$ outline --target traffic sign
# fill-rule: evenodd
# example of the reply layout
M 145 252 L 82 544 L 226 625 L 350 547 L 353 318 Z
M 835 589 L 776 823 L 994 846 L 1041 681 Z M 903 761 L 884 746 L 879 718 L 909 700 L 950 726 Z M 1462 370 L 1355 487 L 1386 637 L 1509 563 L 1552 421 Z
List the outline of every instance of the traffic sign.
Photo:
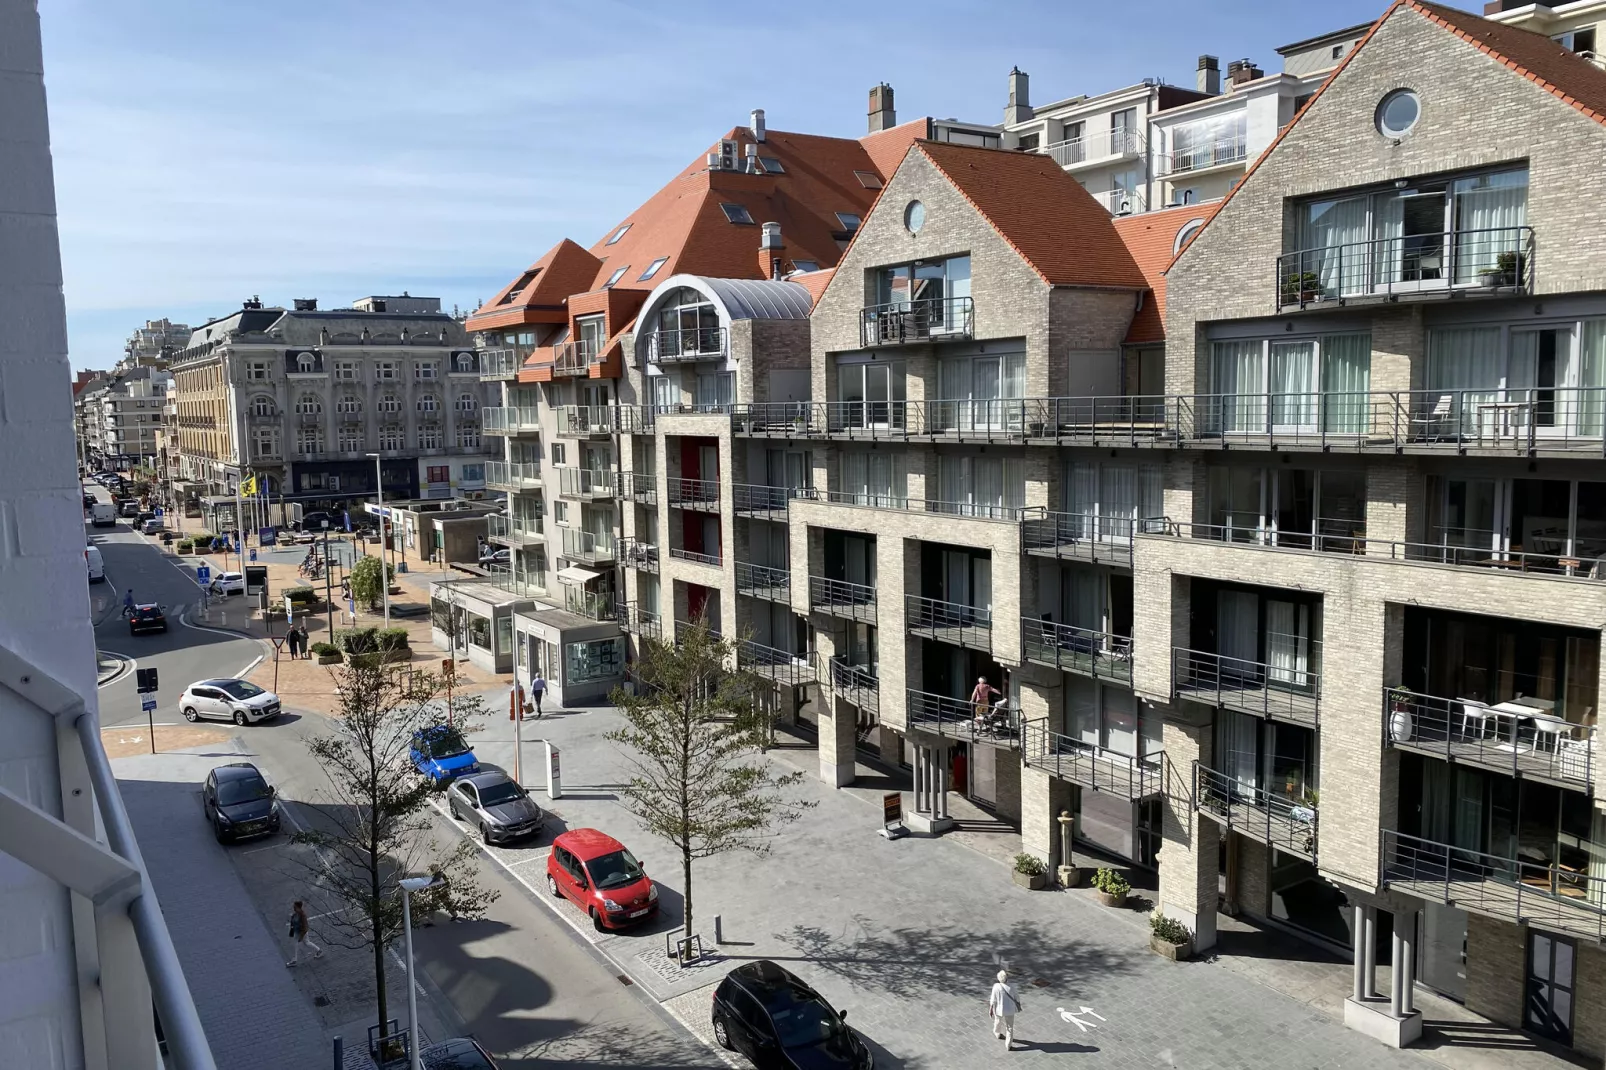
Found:
M 148 694 L 142 697 L 141 708 L 143 712 L 150 712 L 156 710 L 157 706 L 157 701 L 154 695 Z
M 159 690 L 158 679 L 158 670 L 154 668 L 137 668 L 136 676 L 137 691 L 142 694 L 155 692 Z
M 162 507 L 158 506 L 153 510 L 154 516 L 159 518 L 164 516 L 164 511 Z
M 257 549 L 253 548 L 249 550 L 249 562 L 255 563 L 258 558 L 258 553 Z
M 198 565 L 196 568 L 196 578 L 198 583 L 204 585 L 210 582 L 211 576 L 211 571 L 209 565 Z

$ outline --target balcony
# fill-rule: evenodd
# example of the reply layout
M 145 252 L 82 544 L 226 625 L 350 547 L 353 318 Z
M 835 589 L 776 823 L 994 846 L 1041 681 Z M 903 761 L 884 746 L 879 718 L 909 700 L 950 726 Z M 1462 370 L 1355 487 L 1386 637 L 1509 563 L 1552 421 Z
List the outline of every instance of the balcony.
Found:
M 1013 398 L 952 400 L 753 403 L 735 406 L 731 412 L 734 433 L 773 438 L 834 438 L 868 440 L 1037 443 L 1127 446 L 1157 446 L 1175 444 L 1188 413 L 1178 410 L 1184 399 L 1174 396 L 1124 396 L 1115 395 L 1060 398 Z
M 1140 759 L 1112 752 L 1050 729 L 1046 718 L 1022 722 L 1022 763 L 1083 787 L 1133 800 L 1139 800 L 1159 793 L 1162 789 L 1162 766 L 1158 755 Z
M 566 526 L 562 531 L 561 544 L 563 557 L 586 564 L 611 563 L 615 557 L 615 539 L 611 533 L 600 533 L 585 531 Z
M 809 578 L 809 602 L 811 611 L 874 624 L 877 618 L 877 596 L 875 587 L 812 575 Z
M 649 472 L 621 471 L 615 473 L 615 481 L 616 497 L 650 506 L 657 504 L 656 485 L 656 476 Z
M 796 492 L 791 488 L 744 484 L 735 484 L 732 488 L 734 513 L 738 515 L 767 515 L 784 514 L 787 510 L 789 502 Z
M 279 421 L 283 415 L 282 411 L 275 408 L 264 411 L 253 408 L 247 411 L 247 421 L 254 424 L 271 423 Z
M 670 478 L 667 482 L 668 503 L 671 507 L 706 512 L 718 512 L 720 504 L 720 483 L 713 480 Z
M 1139 214 L 1147 210 L 1147 192 L 1143 189 L 1128 189 L 1117 188 L 1096 192 L 1091 191 L 1095 200 L 1113 216 L 1123 216 Z
M 615 494 L 615 483 L 613 470 L 597 470 L 573 467 L 556 468 L 559 478 L 559 493 L 562 498 L 585 502 L 611 500 Z
M 909 632 L 937 641 L 988 653 L 992 651 L 991 637 L 992 621 L 990 609 L 937 600 L 916 595 L 905 595 L 906 626 Z
M 540 489 L 542 485 L 541 466 L 539 462 L 514 462 L 488 461 L 486 465 L 485 481 L 488 488 L 510 491 L 529 489 Z
M 967 700 L 910 689 L 906 689 L 907 726 L 975 744 L 1014 747 L 1020 746 L 1020 710 L 1001 705 L 996 706 L 973 703 Z
M 515 380 L 523 364 L 524 358 L 515 348 L 496 348 L 479 351 L 479 376 L 482 381 L 508 381 Z
M 1229 831 L 1236 831 L 1252 839 L 1285 852 L 1315 861 L 1317 849 L 1317 810 L 1316 805 L 1241 783 L 1234 778 L 1195 761 L 1193 765 L 1193 805 L 1201 813 L 1214 819 Z
M 737 646 L 737 668 L 758 674 L 780 686 L 795 687 L 816 682 L 817 674 L 811 654 L 794 654 L 743 639 Z
M 974 336 L 974 306 L 971 297 L 952 297 L 888 303 L 866 307 L 861 310 L 861 344 L 866 347 L 969 339 Z
M 656 413 L 653 406 L 645 405 L 613 405 L 617 434 L 650 434 L 654 430 Z
M 853 704 L 861 710 L 874 716 L 879 716 L 879 680 L 872 666 L 852 664 L 839 654 L 829 659 L 822 682 L 835 696 Z
M 617 617 L 617 606 L 610 595 L 585 590 L 581 588 L 565 585 L 565 609 L 569 612 L 593 621 L 615 621 Z
M 499 514 L 490 514 L 486 516 L 488 541 L 512 547 L 544 544 L 543 523 L 539 518 L 510 517 Z
M 1545 701 L 1516 699 L 1491 705 L 1467 698 L 1451 699 L 1415 693 L 1395 686 L 1383 690 L 1383 719 L 1386 742 L 1396 748 L 1513 776 L 1534 779 L 1563 788 L 1589 791 L 1593 783 L 1593 759 L 1596 748 L 1596 726 L 1569 722 L 1543 707 L 1554 705 Z
M 517 407 L 487 407 L 481 410 L 482 416 L 482 429 L 487 434 L 511 435 L 533 433 L 539 433 L 540 429 L 539 408 L 535 406 L 521 406 Z
M 1247 157 L 1247 138 L 1240 135 L 1191 146 L 1181 151 L 1174 152 L 1163 158 L 1164 173 L 1169 176 L 1187 174 L 1245 161 Z
M 1462 848 L 1384 829 L 1381 838 L 1381 883 L 1419 898 L 1435 901 L 1518 925 L 1526 925 L 1596 941 L 1606 940 L 1606 881 L 1557 863 L 1536 863 Z
M 1025 661 L 1089 677 L 1131 685 L 1133 639 L 1090 629 L 1023 616 L 1020 621 Z
M 615 618 L 623 631 L 645 638 L 662 641 L 661 617 L 657 612 L 641 608 L 638 603 L 629 602 L 616 605 Z
M 723 327 L 660 330 L 648 335 L 645 361 L 655 364 L 682 363 L 723 359 L 728 353 L 727 330 Z
M 607 438 L 619 432 L 618 410 L 614 406 L 598 405 L 565 405 L 560 411 L 558 423 L 558 434 L 564 437 L 579 438 Z
M 1143 130 L 1135 128 L 1115 128 L 1103 130 L 1078 138 L 1070 139 L 1050 144 L 1039 151 L 1052 157 L 1061 167 L 1073 172 L 1085 166 L 1105 164 L 1142 157 L 1146 148 Z
M 1519 295 L 1533 292 L 1534 236 L 1531 226 L 1507 227 L 1385 237 L 1286 253 L 1277 260 L 1277 310 L 1341 306 L 1352 299 L 1376 299 L 1396 301 L 1401 299 Z
M 1056 559 L 1092 562 L 1131 568 L 1134 531 L 1138 529 L 1138 522 L 1132 518 L 1046 511 L 1038 506 L 1021 511 L 1022 546 L 1027 553 Z
M 324 417 L 321 411 L 317 412 L 297 412 L 297 423 L 302 426 L 318 426 L 322 425 L 324 421 Z
M 657 546 L 633 537 L 626 537 L 618 539 L 618 561 L 621 566 L 656 574 L 659 570 L 659 552 Z
M 1183 648 L 1173 648 L 1172 696 L 1313 728 L 1318 726 L 1320 674 L 1295 666 L 1278 666 Z
M 679 547 L 670 547 L 669 554 L 671 558 L 719 568 L 723 562 L 719 553 L 709 553 L 691 550 Z
M 790 572 L 786 569 L 758 565 L 737 561 L 735 568 L 736 589 L 738 593 L 779 603 L 788 604 L 790 600 Z
M 587 375 L 594 355 L 598 352 L 599 348 L 595 342 L 581 340 L 557 344 L 552 347 L 553 375 L 568 377 Z

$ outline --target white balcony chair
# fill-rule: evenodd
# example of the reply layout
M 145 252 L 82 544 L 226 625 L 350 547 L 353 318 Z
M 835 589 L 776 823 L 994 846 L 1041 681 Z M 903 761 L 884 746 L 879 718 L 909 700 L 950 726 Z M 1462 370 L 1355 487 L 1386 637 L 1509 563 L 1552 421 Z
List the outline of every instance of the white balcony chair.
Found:
M 1486 738 L 1488 725 L 1495 718 L 1488 707 L 1476 702 L 1462 702 L 1461 728 L 1463 737 L 1469 735 L 1474 724 L 1477 726 L 1478 739 Z
M 1425 414 L 1413 415 L 1410 420 L 1410 429 L 1419 432 L 1423 438 L 1438 437 L 1444 433 L 1445 428 L 1453 425 L 1453 395 L 1445 394 L 1438 398 L 1433 408 Z
M 1533 749 L 1536 754 L 1542 749 L 1548 750 L 1553 754 L 1559 754 L 1561 742 L 1565 739 L 1571 740 L 1573 726 L 1565 721 L 1542 718 L 1534 718 L 1533 723 L 1534 728 Z M 1541 741 L 1548 741 L 1548 746 L 1541 748 Z

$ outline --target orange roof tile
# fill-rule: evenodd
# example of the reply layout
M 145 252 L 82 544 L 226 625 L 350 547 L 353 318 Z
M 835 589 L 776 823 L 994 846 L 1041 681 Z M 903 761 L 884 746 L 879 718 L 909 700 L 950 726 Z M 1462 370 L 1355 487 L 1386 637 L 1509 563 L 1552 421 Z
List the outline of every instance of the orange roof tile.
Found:
M 1189 222 L 1200 219 L 1208 221 L 1217 205 L 1185 205 L 1116 219 L 1113 225 L 1149 284 L 1153 295 L 1139 309 L 1129 328 L 1126 344 L 1158 343 L 1164 339 L 1165 272 L 1174 258 L 1177 236 Z
M 532 322 L 563 322 L 567 317 L 563 307 L 569 295 L 587 289 L 597 270 L 597 259 L 573 241 L 564 239 L 507 285 L 467 321 L 466 328 L 471 331 L 492 329 Z M 537 310 L 556 313 L 556 315 L 531 316 Z
M 930 134 L 930 118 L 921 118 L 864 136 L 858 140 L 869 155 L 875 170 L 884 181 L 890 178 L 907 154 L 908 149 L 915 141 L 927 138 Z
M 1049 156 L 1042 154 L 923 141 L 916 145 L 1005 240 L 1050 285 L 1147 288 L 1147 280 L 1115 230 L 1109 212 Z
M 835 273 L 835 267 L 818 271 L 794 275 L 789 277 L 788 281 L 795 282 L 805 287 L 810 293 L 812 300 L 812 304 L 816 305 L 828 286 Z

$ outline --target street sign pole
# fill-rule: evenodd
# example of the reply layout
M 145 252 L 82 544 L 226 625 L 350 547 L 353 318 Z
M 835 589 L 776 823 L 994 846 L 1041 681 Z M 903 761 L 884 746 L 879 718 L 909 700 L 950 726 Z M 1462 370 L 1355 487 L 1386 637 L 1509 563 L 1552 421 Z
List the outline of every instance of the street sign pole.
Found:
M 326 600 L 328 635 L 326 641 L 334 644 L 334 622 L 332 598 L 332 575 L 333 563 L 330 557 L 329 523 L 326 517 L 323 522 L 324 546 L 324 571 L 326 583 Z

